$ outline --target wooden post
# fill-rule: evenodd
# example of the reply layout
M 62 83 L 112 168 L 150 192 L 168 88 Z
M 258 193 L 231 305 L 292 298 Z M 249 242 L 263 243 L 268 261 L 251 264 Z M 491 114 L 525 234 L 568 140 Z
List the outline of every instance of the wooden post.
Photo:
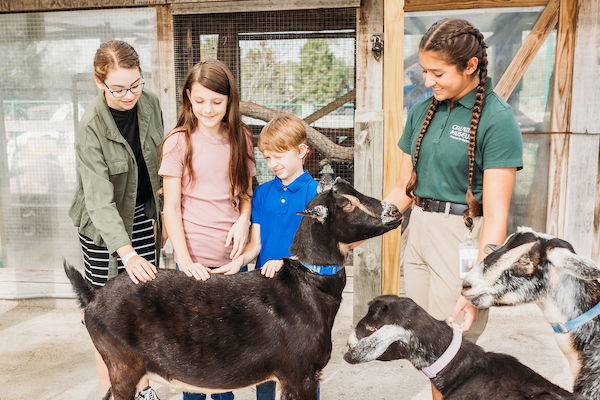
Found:
M 158 44 L 157 59 L 154 64 L 158 66 L 158 95 L 160 99 L 163 116 L 165 134 L 175 127 L 177 116 L 175 71 L 174 41 L 173 24 L 173 17 L 169 5 L 156 6 L 157 18 L 157 32 Z
M 546 224 L 546 231 L 551 234 L 564 237 L 567 211 L 567 183 L 569 152 L 569 138 L 566 134 L 569 130 L 569 124 L 571 116 L 571 100 L 573 76 L 575 33 L 577 14 L 577 0 L 560 0 L 559 21 L 556 44 L 556 49 L 554 79 L 552 97 L 550 131 L 564 134 L 551 135 L 550 152 L 547 219 Z
M 385 0 L 384 7 L 384 85 L 383 99 L 384 119 L 384 193 L 388 193 L 394 185 L 398 176 L 401 153 L 396 144 L 400 140 L 403 124 L 403 100 L 404 56 L 403 46 L 404 36 L 404 0 Z M 383 262 L 382 275 L 382 294 L 399 294 L 400 290 L 400 231 L 398 229 L 384 235 L 382 255 Z
M 354 186 L 361 192 L 381 199 L 383 192 L 383 161 L 382 157 L 384 140 L 382 91 L 383 79 L 383 59 L 376 60 L 372 51 L 372 35 L 381 35 L 383 31 L 383 0 L 365 0 L 357 11 L 356 28 L 356 96 L 354 168 Z M 370 239 L 354 250 L 353 273 L 353 319 L 355 323 L 366 314 L 368 301 L 381 294 L 381 259 L 382 237 Z
M 599 161 L 600 120 L 597 115 L 600 104 L 600 95 L 595 84 L 589 82 L 600 82 L 600 3 L 596 0 L 579 0 L 574 57 L 573 76 L 578 78 L 573 80 L 570 130 L 574 133 L 588 134 L 571 136 L 569 164 L 569 184 L 567 192 L 567 229 L 565 238 L 573 244 L 577 252 L 598 261 L 600 257 L 600 194 L 598 187 L 600 178 Z

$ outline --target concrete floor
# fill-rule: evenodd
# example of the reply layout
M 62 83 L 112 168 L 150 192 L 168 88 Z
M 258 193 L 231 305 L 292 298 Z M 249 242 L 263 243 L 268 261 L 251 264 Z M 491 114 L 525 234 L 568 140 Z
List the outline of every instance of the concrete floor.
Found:
M 80 313 L 73 299 L 43 299 L 20 301 L 0 300 L 0 400 L 68 400 L 96 400 L 100 397 L 89 337 L 80 321 Z M 359 398 L 378 399 L 430 399 L 428 380 L 406 361 L 376 362 L 352 366 L 344 362 L 342 357 L 346 349 L 346 340 L 351 330 L 352 316 L 352 286 L 350 281 L 333 329 L 334 347 L 330 362 L 324 371 L 321 386 L 321 398 L 326 400 Z M 492 310 L 488 327 L 479 341 L 486 350 L 509 353 L 553 382 L 570 390 L 571 380 L 567 363 L 555 344 L 550 326 L 545 321 L 535 305 Z M 157 391 L 162 400 L 173 400 L 182 398 L 180 394 L 165 387 L 158 387 Z M 253 400 L 255 396 L 253 387 L 233 392 L 239 400 Z

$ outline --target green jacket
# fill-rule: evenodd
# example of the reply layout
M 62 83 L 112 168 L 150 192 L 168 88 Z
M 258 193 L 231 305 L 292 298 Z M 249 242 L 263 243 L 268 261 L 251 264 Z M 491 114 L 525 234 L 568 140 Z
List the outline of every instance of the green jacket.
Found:
M 131 244 L 131 239 L 138 180 L 137 164 L 131 148 L 119 131 L 107 105 L 102 91 L 83 116 L 75 137 L 77 187 L 69 215 L 80 233 L 92 239 L 96 245 L 106 247 L 111 255 L 109 262 L 109 278 L 117 274 L 116 250 L 125 245 Z M 158 231 L 157 245 L 160 245 L 160 218 L 161 202 L 158 193 L 162 183 L 158 174 L 160 145 L 163 138 L 163 129 L 162 116 L 158 97 L 144 90 L 137 103 L 140 140 L 142 151 L 147 167 L 154 196 L 145 204 L 147 217 L 156 219 Z

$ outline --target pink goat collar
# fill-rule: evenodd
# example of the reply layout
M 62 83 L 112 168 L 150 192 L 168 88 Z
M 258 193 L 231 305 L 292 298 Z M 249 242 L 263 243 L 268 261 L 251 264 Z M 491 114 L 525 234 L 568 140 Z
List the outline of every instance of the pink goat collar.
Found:
M 439 359 L 429 366 L 422 369 L 421 370 L 427 377 L 431 379 L 436 377 L 439 372 L 443 369 L 451 362 L 458 352 L 460 348 L 462 341 L 462 330 L 457 324 L 453 324 L 453 337 L 451 342 L 449 346 Z

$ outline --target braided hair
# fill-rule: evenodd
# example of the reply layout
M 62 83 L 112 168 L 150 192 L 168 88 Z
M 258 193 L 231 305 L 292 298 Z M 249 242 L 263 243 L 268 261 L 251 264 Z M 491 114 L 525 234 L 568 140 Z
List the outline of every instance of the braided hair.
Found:
M 468 206 L 464 216 L 465 223 L 468 227 L 472 227 L 474 217 L 478 215 L 481 205 L 474 195 L 472 190 L 475 161 L 476 134 L 485 100 L 485 93 L 487 82 L 487 70 L 488 62 L 484 38 L 480 31 L 467 21 L 462 19 L 442 19 L 431 26 L 422 38 L 419 47 L 419 51 L 431 51 L 440 53 L 449 64 L 455 65 L 458 71 L 463 71 L 467 68 L 469 60 L 475 56 L 478 60 L 479 83 L 476 88 L 474 105 L 472 111 L 467 149 L 468 163 L 468 183 L 466 195 L 466 202 Z M 432 98 L 418 136 L 412 160 L 413 166 L 413 172 L 406 188 L 406 193 L 410 198 L 415 198 L 414 191 L 417 184 L 416 168 L 423 138 L 439 104 L 438 100 Z

